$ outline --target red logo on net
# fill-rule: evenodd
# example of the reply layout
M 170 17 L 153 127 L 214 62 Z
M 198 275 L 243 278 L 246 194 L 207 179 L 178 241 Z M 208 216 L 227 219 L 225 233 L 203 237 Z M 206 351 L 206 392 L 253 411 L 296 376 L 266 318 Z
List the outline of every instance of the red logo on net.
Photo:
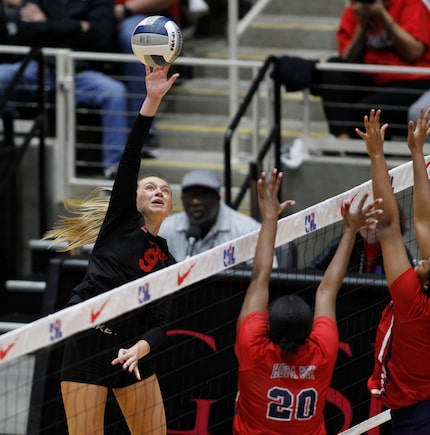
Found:
M 8 354 L 13 347 L 14 347 L 15 343 L 15 342 L 11 343 L 4 349 L 2 347 L 0 350 L 0 360 L 1 360 L 5 359 Z
M 108 300 L 107 300 L 96 310 L 92 309 L 91 312 L 91 322 L 94 323 L 98 318 L 107 304 L 108 302 Z
M 184 273 L 178 272 L 177 279 L 177 284 L 180 286 L 187 278 L 190 274 L 192 270 L 196 263 L 193 263 Z

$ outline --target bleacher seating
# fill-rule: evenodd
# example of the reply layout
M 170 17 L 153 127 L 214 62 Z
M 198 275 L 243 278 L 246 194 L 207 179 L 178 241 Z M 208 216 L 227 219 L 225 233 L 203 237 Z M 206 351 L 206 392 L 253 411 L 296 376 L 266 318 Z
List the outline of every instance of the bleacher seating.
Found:
M 174 192 L 174 211 L 181 209 L 179 186 L 184 172 L 197 167 L 205 167 L 216 171 L 223 179 L 223 139 L 230 117 L 230 76 L 233 68 L 226 62 L 230 56 L 227 26 L 221 35 L 192 37 L 185 42 L 185 57 L 178 59 L 177 67 L 189 66 L 193 71 L 192 77 L 182 78 L 166 97 L 157 116 L 156 133 L 160 147 L 160 158 L 153 160 L 144 160 L 144 168 L 169 180 Z M 311 12 L 308 4 L 300 0 L 272 0 L 238 37 L 238 81 L 235 86 L 240 98 L 247 89 L 252 76 L 267 56 L 285 54 L 324 58 L 335 52 L 335 33 L 338 19 L 345 4 L 344 0 L 313 3 Z M 286 195 L 300 200 L 300 207 L 305 207 L 368 179 L 368 174 L 362 146 L 357 142 L 351 142 L 350 155 L 340 155 L 346 144 L 329 138 L 319 99 L 300 92 L 282 94 L 282 138 L 286 143 L 303 134 L 310 139 L 309 145 L 310 157 L 298 171 L 286 171 Z M 69 100 L 70 76 L 67 69 L 59 81 L 57 107 L 60 114 L 60 125 L 51 107 L 48 124 L 50 137 L 47 152 L 49 187 L 51 195 L 48 214 L 52 221 L 62 208 L 64 199 L 83 199 L 97 186 L 109 184 L 102 177 L 100 167 L 100 128 L 96 113 L 74 105 L 74 99 Z M 28 240 L 40 237 L 34 217 L 34 204 L 27 199 L 35 189 L 34 175 L 36 168 L 35 150 L 31 149 L 23 163 L 19 191 L 10 201 L 21 211 L 22 220 L 9 219 L 12 230 L 6 237 L 19 236 L 12 244 L 17 251 L 11 255 L 18 258 L 7 270 L 7 275 L 1 280 L 1 284 L 10 279 L 26 279 L 30 267 L 24 254 L 28 249 Z M 247 113 L 239 128 L 233 161 L 233 185 L 238 186 L 249 170 L 248 163 L 266 127 L 266 108 L 270 101 L 269 89 L 263 86 L 255 105 L 257 114 Z M 397 143 L 393 149 L 392 166 L 408 159 L 406 147 Z M 241 211 L 249 213 L 249 202 L 245 201 Z M 311 183 L 315 179 L 322 179 L 324 183 Z M 20 134 L 22 125 L 18 125 L 15 130 Z M 99 57 L 93 53 L 94 61 Z M 274 164 L 268 159 L 267 165 Z M 335 159 L 328 157 L 334 153 Z

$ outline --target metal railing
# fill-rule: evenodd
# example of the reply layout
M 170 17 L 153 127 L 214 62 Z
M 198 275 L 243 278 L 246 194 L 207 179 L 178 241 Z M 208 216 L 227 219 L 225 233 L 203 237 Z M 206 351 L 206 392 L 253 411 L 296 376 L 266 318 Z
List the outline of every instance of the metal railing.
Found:
M 255 182 L 262 165 L 262 162 L 272 146 L 274 150 L 274 161 L 277 168 L 281 167 L 280 157 L 281 141 L 281 86 L 278 73 L 272 74 L 272 92 L 268 94 L 273 96 L 273 100 L 270 105 L 272 112 L 271 116 L 266 117 L 272 121 L 268 127 L 266 137 L 258 148 L 250 164 L 250 169 L 241 186 L 239 192 L 234 202 L 232 199 L 232 145 L 233 136 L 242 118 L 251 104 L 262 83 L 273 70 L 279 68 L 279 63 L 277 57 L 269 56 L 260 69 L 258 74 L 251 83 L 247 92 L 237 112 L 234 116 L 227 129 L 224 139 L 224 172 L 225 194 L 225 202 L 234 209 L 238 209 L 248 190 L 252 191 L 251 180 Z M 251 195 L 251 213 L 254 217 L 257 212 L 256 198 Z
M 76 107 L 74 91 L 74 62 L 80 59 L 90 59 L 94 61 L 119 63 L 117 62 L 135 61 L 135 57 L 131 55 L 112 53 L 75 52 L 69 50 L 42 48 L 44 56 L 54 56 L 56 60 L 56 76 L 57 84 L 55 102 L 55 136 L 50 139 L 54 145 L 53 149 L 52 184 L 56 187 L 53 193 L 53 201 L 58 203 L 68 196 L 69 186 L 100 186 L 106 184 L 106 180 L 99 178 L 90 178 L 76 174 Z M 272 127 L 278 125 L 279 130 L 286 131 L 280 124 L 286 119 L 280 108 L 281 101 L 287 97 L 278 85 L 267 83 L 266 107 L 262 115 L 260 108 L 262 92 L 258 94 L 260 98 L 253 98 L 253 104 L 249 105 L 251 113 L 249 119 L 252 126 L 251 137 L 252 145 L 251 160 L 258 155 L 261 140 L 262 122 L 266 122 L 266 130 L 271 131 Z M 267 67 L 267 63 L 255 61 L 192 58 L 183 56 L 174 63 L 178 65 L 217 68 L 229 71 L 233 68 L 239 70 L 246 69 L 252 77 L 244 101 L 256 92 L 254 78 L 261 83 L 261 72 Z M 353 71 L 374 71 L 390 73 L 398 72 L 405 73 L 417 72 L 430 75 L 430 68 L 379 66 L 373 65 L 322 63 L 317 64 L 318 69 L 339 69 Z M 319 137 L 315 139 L 311 130 L 311 108 L 312 100 L 305 90 L 301 96 L 303 103 L 301 118 L 303 129 L 302 134 L 307 158 L 314 158 L 308 151 L 317 149 L 324 141 Z M 226 188 L 227 202 L 233 204 L 230 194 L 231 177 L 227 174 L 231 173 L 231 163 L 241 159 L 233 139 L 233 131 L 237 123 L 237 111 L 229 114 L 231 122 L 227 127 L 231 142 L 224 158 L 226 175 Z M 8 46 L 0 46 L 0 52 L 25 54 L 30 47 Z M 277 148 L 279 153 L 281 137 L 276 133 Z M 348 148 L 354 149 L 354 140 L 348 140 Z M 279 165 L 279 158 L 275 156 L 276 165 Z M 233 86 L 238 90 L 238 82 Z M 239 194 L 239 199 L 243 196 L 243 192 Z M 242 97 L 238 98 L 238 106 Z M 336 142 L 338 147 L 343 145 Z M 269 65 L 273 59 L 269 58 Z
M 42 51 L 45 56 L 51 56 L 55 58 L 56 66 L 56 92 L 54 106 L 55 110 L 54 117 L 55 126 L 53 136 L 49 139 L 53 146 L 53 153 L 52 182 L 56 187 L 53 193 L 55 202 L 64 200 L 63 195 L 67 195 L 69 185 L 84 186 L 96 186 L 106 185 L 106 180 L 99 178 L 91 178 L 78 175 L 76 171 L 76 110 L 74 80 L 75 71 L 73 66 L 77 60 L 84 59 L 103 62 L 118 63 L 129 61 L 136 61 L 134 55 L 111 53 L 80 52 L 61 49 L 43 48 Z M 224 70 L 231 68 L 243 69 L 249 71 L 248 75 L 255 76 L 261 66 L 261 62 L 255 61 L 249 61 L 218 59 L 208 59 L 187 57 L 183 56 L 176 61 L 175 65 L 195 66 L 217 68 Z M 0 46 L 0 53 L 26 54 L 30 47 L 12 46 Z M 251 116 L 253 125 L 259 125 L 258 116 L 259 108 L 258 104 L 253 107 Z M 238 160 L 238 156 L 233 153 L 232 158 Z M 121 81 L 123 77 L 115 77 Z M 256 137 L 253 142 L 257 141 Z
M 321 137 L 314 134 L 311 129 L 311 125 L 312 117 L 311 113 L 312 97 L 308 89 L 303 91 L 303 130 L 302 135 L 304 147 L 304 158 L 311 159 L 323 151 L 332 152 L 341 154 L 345 150 L 355 153 L 362 153 L 367 155 L 361 139 L 338 139 L 326 134 Z M 371 73 L 400 74 L 415 74 L 430 75 L 430 68 L 422 67 L 385 65 L 372 65 L 356 63 L 319 62 L 315 65 L 317 69 L 323 71 L 341 71 Z M 405 158 L 409 159 L 409 151 L 405 145 L 405 141 L 394 139 L 386 142 L 384 148 L 387 154 L 393 157 Z M 425 144 L 425 151 L 430 153 L 430 143 Z M 362 119 L 356 119 L 357 126 L 360 127 L 362 123 Z M 407 120 L 405 115 L 405 138 L 407 133 L 406 126 Z M 404 90 L 408 92 L 407 82 L 406 80 Z M 417 89 L 411 89 L 412 92 L 417 92 Z M 363 116 L 367 113 L 364 109 Z M 430 80 L 429 82 L 429 91 L 430 89 Z

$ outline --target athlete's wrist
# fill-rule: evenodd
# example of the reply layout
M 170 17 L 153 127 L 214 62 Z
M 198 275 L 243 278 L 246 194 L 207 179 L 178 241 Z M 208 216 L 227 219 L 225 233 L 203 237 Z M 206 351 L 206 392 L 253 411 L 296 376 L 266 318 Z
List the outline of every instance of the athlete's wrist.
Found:
M 138 359 L 140 359 L 147 355 L 150 351 L 150 347 L 149 343 L 145 340 L 139 340 L 136 345 L 137 347 L 137 353 Z

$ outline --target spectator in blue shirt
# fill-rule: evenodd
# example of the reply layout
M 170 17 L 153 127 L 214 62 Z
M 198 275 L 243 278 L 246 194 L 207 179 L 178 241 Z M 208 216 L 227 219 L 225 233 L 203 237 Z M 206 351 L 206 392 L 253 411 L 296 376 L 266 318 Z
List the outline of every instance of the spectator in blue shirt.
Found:
M 185 174 L 182 180 L 181 188 L 182 192 L 181 197 L 184 211 L 173 214 L 163 221 L 159 234 L 166 239 L 170 251 L 177 261 L 183 261 L 186 257 L 198 254 L 239 237 L 260 229 L 260 223 L 253 218 L 235 210 L 224 203 L 221 199 L 221 182 L 213 171 L 202 169 L 197 169 Z M 289 244 L 287 248 L 283 246 L 282 259 L 275 258 L 273 264 L 277 267 L 283 266 L 292 267 L 296 265 L 296 253 L 294 245 Z

